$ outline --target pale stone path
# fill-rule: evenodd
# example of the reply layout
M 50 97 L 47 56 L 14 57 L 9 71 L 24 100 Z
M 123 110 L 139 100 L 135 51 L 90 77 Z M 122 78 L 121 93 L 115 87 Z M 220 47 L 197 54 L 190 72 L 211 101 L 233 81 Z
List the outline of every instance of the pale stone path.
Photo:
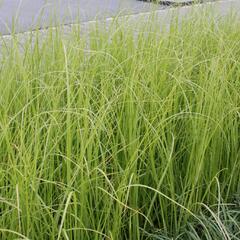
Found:
M 85 22 L 96 18 L 110 17 L 119 14 L 131 14 L 140 12 L 149 11 L 153 7 L 157 8 L 155 4 L 147 3 L 135 0 L 0 0 L 0 34 L 8 34 L 11 30 L 13 25 L 16 24 L 15 28 L 17 32 L 27 31 L 33 28 L 40 27 L 47 27 L 51 21 L 53 16 L 59 21 L 64 24 L 74 23 L 78 21 Z M 158 8 L 162 8 L 159 5 Z
M 153 9 L 159 11 L 158 15 L 166 15 L 170 10 L 163 6 L 136 0 L 0 0 L 0 35 L 5 35 L 10 34 L 13 28 L 17 32 L 25 32 L 37 28 L 43 28 L 51 25 L 51 20 L 55 15 L 54 20 L 65 25 L 70 25 L 76 23 L 82 23 L 94 20 L 94 19 L 109 18 L 118 15 L 135 14 L 134 18 L 139 15 L 148 14 L 148 12 Z M 202 0 L 205 1 L 214 1 L 212 5 L 220 14 L 224 15 L 232 9 L 239 13 L 240 11 L 240 0 Z M 181 11 L 184 12 L 189 12 L 191 7 L 183 7 Z M 169 1 L 181 2 L 184 0 L 166 0 Z

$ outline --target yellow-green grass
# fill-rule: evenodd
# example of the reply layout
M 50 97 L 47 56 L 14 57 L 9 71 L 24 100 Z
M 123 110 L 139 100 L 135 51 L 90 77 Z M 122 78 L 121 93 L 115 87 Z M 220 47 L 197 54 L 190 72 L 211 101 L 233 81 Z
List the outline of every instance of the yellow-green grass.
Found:
M 0 239 L 11 239 L 81 239 L 85 240 L 110 239 L 114 240 L 173 239 L 239 239 L 240 149 L 240 111 L 240 24 L 237 18 L 231 16 L 218 21 L 210 15 L 195 16 L 181 23 L 175 19 L 167 30 L 160 29 L 154 17 L 137 30 L 134 25 L 128 26 L 123 22 L 106 28 L 97 24 L 87 35 L 75 28 L 66 38 L 59 28 L 49 29 L 45 37 L 39 39 L 38 32 L 33 32 L 23 45 L 17 44 L 17 36 L 13 36 L 11 48 L 8 44 L 1 46 L 0 91 Z

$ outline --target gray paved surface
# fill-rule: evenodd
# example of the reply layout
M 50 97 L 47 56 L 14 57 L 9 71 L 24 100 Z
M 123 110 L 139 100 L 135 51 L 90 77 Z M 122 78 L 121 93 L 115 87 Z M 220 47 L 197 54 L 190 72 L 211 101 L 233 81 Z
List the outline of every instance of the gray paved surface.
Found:
M 54 19 L 63 24 L 77 23 L 78 21 L 85 22 L 99 18 L 111 17 L 120 14 L 122 15 L 127 14 L 146 12 L 152 9 L 163 9 L 163 6 L 159 6 L 155 4 L 146 3 L 141 1 L 133 0 L 0 0 L 0 35 L 5 35 L 11 33 L 12 26 L 15 25 L 15 32 L 24 32 L 39 27 L 41 28 L 49 26 L 52 18 L 55 15 Z M 240 0 L 203 0 L 206 1 L 217 1 L 213 4 L 215 10 L 222 14 L 229 12 L 230 7 L 240 13 Z M 182 12 L 188 11 L 183 8 Z M 173 0 L 176 1 L 183 1 L 181 0 Z M 168 10 L 162 12 L 168 12 Z
M 48 26 L 53 16 L 59 21 L 65 24 L 73 23 L 80 19 L 81 22 L 86 21 L 93 20 L 97 17 L 110 17 L 119 14 L 129 14 L 141 12 L 149 10 L 154 7 L 156 8 L 156 5 L 135 0 L 0 0 L 0 34 L 8 34 L 11 30 L 14 22 L 15 24 L 16 32 L 20 32 L 29 30 L 38 26 L 43 27 Z

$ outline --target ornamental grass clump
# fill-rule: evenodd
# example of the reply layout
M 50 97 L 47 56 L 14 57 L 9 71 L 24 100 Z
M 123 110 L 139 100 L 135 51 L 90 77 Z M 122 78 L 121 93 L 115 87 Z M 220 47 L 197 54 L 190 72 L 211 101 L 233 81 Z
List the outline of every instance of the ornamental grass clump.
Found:
M 67 37 L 59 27 L 48 30 L 42 38 L 39 31 L 33 32 L 20 45 L 18 36 L 13 34 L 11 44 L 5 40 L 5 44 L 1 44 L 0 93 L 0 239 L 11 239 L 85 239 L 139 240 L 143 239 L 239 239 L 240 149 L 240 47 L 240 22 L 233 16 L 217 20 L 211 15 L 201 14 L 182 21 L 173 20 L 169 28 L 160 27 L 156 17 L 137 26 L 128 24 L 127 19 L 116 19 L 112 25 L 97 24 L 86 33 L 75 27 Z

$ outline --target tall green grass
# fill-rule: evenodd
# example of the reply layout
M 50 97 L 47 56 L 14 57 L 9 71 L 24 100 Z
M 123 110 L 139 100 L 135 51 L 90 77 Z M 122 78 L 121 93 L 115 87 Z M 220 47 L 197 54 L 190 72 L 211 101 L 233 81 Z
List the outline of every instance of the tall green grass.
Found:
M 59 28 L 49 29 L 45 37 L 39 37 L 36 31 L 22 45 L 18 44 L 18 37 L 14 35 L 11 46 L 2 44 L 0 72 L 0 239 L 67 239 L 110 239 L 114 240 L 173 239 L 239 239 L 240 207 L 239 203 L 240 185 L 240 111 L 240 24 L 237 18 L 229 17 L 218 21 L 210 15 L 194 17 L 181 23 L 175 20 L 165 32 L 154 19 L 137 27 L 120 21 L 106 27 L 97 24 L 88 34 L 82 34 L 80 29 L 73 29 L 71 35 L 65 36 Z

